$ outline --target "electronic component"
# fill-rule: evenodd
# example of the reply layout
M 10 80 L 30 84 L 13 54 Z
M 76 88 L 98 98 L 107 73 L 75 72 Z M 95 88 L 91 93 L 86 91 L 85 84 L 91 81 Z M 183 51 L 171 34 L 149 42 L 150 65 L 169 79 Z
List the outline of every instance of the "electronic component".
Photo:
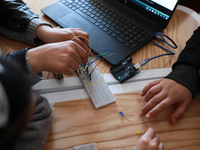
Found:
M 78 70 L 77 71 L 81 80 L 83 83 L 96 109 L 102 107 L 111 103 L 116 102 L 116 100 L 114 96 L 110 90 L 107 84 L 104 79 L 104 75 L 96 68 L 95 67 L 95 63 L 93 63 L 86 69 L 85 70 L 84 66 L 80 66 Z M 92 74 L 89 73 L 93 72 L 92 73 Z
M 132 58 L 127 58 L 129 59 L 123 61 L 118 65 L 114 65 L 116 66 L 111 67 L 110 71 L 111 73 L 115 78 L 117 80 L 121 83 L 125 82 L 125 81 L 139 73 L 140 73 L 140 71 L 137 67 L 136 69 L 132 61 Z
M 139 131 L 136 131 L 136 134 L 139 135 L 141 134 L 141 131 L 137 130 Z
M 63 74 L 61 73 L 56 73 L 55 75 L 57 79 L 58 80 L 64 79 L 63 78 Z
M 92 143 L 83 145 L 76 146 L 75 145 L 74 150 L 97 150 L 96 145 L 95 143 Z

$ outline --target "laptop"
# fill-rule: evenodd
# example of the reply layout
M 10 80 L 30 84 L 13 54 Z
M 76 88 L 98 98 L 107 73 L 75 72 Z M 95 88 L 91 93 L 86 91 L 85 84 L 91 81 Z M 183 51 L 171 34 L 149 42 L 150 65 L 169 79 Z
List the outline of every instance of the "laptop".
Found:
M 178 0 L 59 0 L 61 1 L 52 4 L 42 9 L 41 11 L 50 18 L 62 27 L 65 28 L 82 28 L 85 32 L 89 33 L 89 40 L 92 46 L 91 47 L 98 55 L 102 56 L 104 60 L 108 61 L 112 65 L 116 65 L 123 61 L 126 57 L 127 58 L 143 46 L 150 41 L 150 38 L 154 33 L 161 32 L 166 28 L 178 4 Z

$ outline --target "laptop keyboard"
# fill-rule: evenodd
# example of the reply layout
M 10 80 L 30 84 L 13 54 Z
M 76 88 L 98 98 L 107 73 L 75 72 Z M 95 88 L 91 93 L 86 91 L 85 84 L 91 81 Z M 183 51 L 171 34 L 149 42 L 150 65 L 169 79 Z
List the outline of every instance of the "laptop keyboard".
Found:
M 60 2 L 67 6 L 69 8 L 77 13 L 90 22 L 95 25 L 99 28 L 131 49 L 131 50 L 136 48 L 141 43 L 146 40 L 146 38 L 150 36 L 150 33 L 145 30 L 141 26 L 137 25 L 124 17 L 101 4 L 95 0 L 61 0 Z

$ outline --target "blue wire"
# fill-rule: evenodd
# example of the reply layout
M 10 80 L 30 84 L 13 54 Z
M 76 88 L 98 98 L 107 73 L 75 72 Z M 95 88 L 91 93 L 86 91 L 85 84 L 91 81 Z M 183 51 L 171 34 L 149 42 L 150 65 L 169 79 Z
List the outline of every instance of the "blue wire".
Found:
M 160 45 L 152 40 L 155 36 L 158 40 L 159 40 L 165 43 L 172 48 L 176 49 L 177 47 L 176 43 L 169 37 L 166 35 L 162 33 L 158 32 L 158 33 L 153 34 L 150 39 L 151 39 L 151 42 L 157 46 L 168 52 L 168 53 L 155 56 L 151 58 L 145 59 L 148 61 L 149 61 L 156 58 L 168 55 L 174 55 L 175 53 Z M 165 37 L 173 43 L 173 45 L 169 44 L 162 36 L 164 36 Z M 158 35 L 162 35 L 160 37 L 156 36 Z
M 96 59 L 88 64 L 87 63 L 88 67 L 93 63 L 99 59 L 101 58 L 99 57 L 96 58 Z

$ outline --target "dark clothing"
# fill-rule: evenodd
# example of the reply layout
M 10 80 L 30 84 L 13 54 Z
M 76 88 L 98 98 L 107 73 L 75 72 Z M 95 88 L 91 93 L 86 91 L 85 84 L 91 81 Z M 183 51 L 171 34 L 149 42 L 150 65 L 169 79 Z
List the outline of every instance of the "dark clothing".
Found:
M 39 25 L 44 24 L 51 26 L 49 23 L 44 22 L 40 20 L 37 14 L 33 13 L 31 9 L 21 0 L 0 0 L 0 33 L 6 36 L 14 39 L 20 41 L 28 43 L 34 45 L 36 36 L 35 35 L 36 30 Z M 42 149 L 43 145 L 44 145 L 49 132 L 52 117 L 53 113 L 52 114 L 52 109 L 47 99 L 37 94 L 34 95 L 35 110 L 30 123 L 27 129 L 21 138 L 15 146 L 14 150 L 38 150 Z M 40 81 L 42 77 L 40 75 L 42 74 L 36 74 L 32 69 L 26 57 L 26 52 L 28 48 L 3 56 L 3 58 L 8 60 L 14 62 L 14 61 L 22 67 L 23 71 L 27 73 L 31 83 L 29 84 L 33 85 Z
M 37 14 L 33 13 L 31 9 L 21 0 L 0 0 L 0 33 L 12 39 L 23 42 L 28 44 L 35 45 L 39 45 L 44 43 L 39 39 L 37 38 L 35 32 L 36 34 L 37 27 L 40 25 L 46 25 L 52 27 L 54 27 L 49 23 L 45 22 L 39 19 L 39 17 Z
M 180 54 L 177 61 L 176 61 L 172 67 L 172 72 L 167 76 L 164 78 L 168 78 L 174 80 L 188 88 L 191 92 L 194 98 L 199 85 L 200 78 L 199 74 L 200 62 L 200 26 L 194 33 L 191 37 L 186 43 L 186 45 L 182 52 Z
M 8 54 L 2 57 L 4 59 L 11 61 L 16 61 L 21 67 L 23 71 L 27 73 L 28 72 L 27 67 L 26 58 L 25 60 L 26 56 L 26 51 L 29 49 L 27 48 L 13 53 Z
M 32 10 L 21 0 L 0 0 L 0 24 L 6 27 L 8 27 L 13 30 L 23 32 L 26 30 L 28 25 L 31 20 L 35 18 L 39 18 L 39 16 L 32 12 Z

